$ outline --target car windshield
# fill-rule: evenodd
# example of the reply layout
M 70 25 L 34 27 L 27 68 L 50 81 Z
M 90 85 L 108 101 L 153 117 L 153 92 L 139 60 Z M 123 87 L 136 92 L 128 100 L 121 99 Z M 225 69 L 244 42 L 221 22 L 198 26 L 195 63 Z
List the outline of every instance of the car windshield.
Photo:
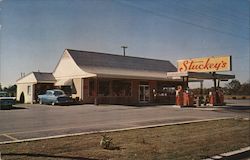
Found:
M 54 95 L 57 96 L 58 96 L 65 94 L 61 91 L 54 91 Z
M 0 92 L 0 97 L 8 97 L 8 93 L 6 92 Z

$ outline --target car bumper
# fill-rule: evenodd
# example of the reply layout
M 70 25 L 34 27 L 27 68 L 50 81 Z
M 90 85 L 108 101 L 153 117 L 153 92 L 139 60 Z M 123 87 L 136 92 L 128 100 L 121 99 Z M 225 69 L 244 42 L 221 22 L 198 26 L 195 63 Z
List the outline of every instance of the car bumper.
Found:
M 59 101 L 57 102 L 56 103 L 56 104 L 61 105 L 70 105 L 74 102 L 72 101 Z
M 14 103 L 5 103 L 1 102 L 0 105 L 0 110 L 3 109 L 11 109 L 12 107 L 13 104 L 14 106 Z

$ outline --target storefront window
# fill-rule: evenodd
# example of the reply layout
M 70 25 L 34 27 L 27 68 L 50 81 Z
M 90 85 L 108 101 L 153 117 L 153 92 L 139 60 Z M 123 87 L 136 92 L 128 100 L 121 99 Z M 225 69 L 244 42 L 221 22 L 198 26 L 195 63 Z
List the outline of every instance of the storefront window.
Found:
M 111 83 L 107 80 L 99 80 L 99 91 L 98 89 L 99 93 L 99 96 L 108 96 L 109 94 L 109 83 Z
M 158 83 L 157 90 L 157 96 L 166 96 L 175 95 L 175 87 L 170 85 L 171 84 L 162 83 Z
M 113 90 L 112 96 L 131 96 L 131 83 L 130 81 L 114 80 L 112 86 L 113 86 L 112 90 Z

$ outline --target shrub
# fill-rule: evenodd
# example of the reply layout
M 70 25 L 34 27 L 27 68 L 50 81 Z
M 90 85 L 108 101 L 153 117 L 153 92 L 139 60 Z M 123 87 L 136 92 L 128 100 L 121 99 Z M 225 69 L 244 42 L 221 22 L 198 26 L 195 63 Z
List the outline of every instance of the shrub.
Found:
M 112 149 L 114 145 L 113 146 L 112 139 L 112 138 L 106 135 L 102 135 L 101 141 L 100 142 L 100 146 L 104 149 Z

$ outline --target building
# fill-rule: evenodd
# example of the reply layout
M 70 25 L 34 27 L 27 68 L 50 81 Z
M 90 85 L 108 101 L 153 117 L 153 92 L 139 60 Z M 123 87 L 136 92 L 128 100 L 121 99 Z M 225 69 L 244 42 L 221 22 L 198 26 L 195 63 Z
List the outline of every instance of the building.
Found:
M 16 100 L 22 103 L 32 103 L 36 101 L 38 93 L 39 94 L 43 94 L 47 89 L 52 88 L 54 87 L 54 83 L 57 82 L 52 73 L 31 72 L 25 76 L 24 76 L 17 80 L 16 85 L 17 85 L 17 89 Z
M 175 87 L 184 83 L 179 80 L 167 79 L 166 72 L 176 72 L 177 68 L 169 61 L 143 58 L 110 54 L 76 50 L 66 49 L 63 54 L 53 72 L 54 73 L 49 73 L 33 72 L 17 80 L 17 100 L 21 101 L 23 98 L 25 103 L 34 103 L 37 99 L 37 95 L 49 88 L 61 88 L 68 94 L 84 103 L 122 104 L 158 103 L 171 104 L 175 104 Z

